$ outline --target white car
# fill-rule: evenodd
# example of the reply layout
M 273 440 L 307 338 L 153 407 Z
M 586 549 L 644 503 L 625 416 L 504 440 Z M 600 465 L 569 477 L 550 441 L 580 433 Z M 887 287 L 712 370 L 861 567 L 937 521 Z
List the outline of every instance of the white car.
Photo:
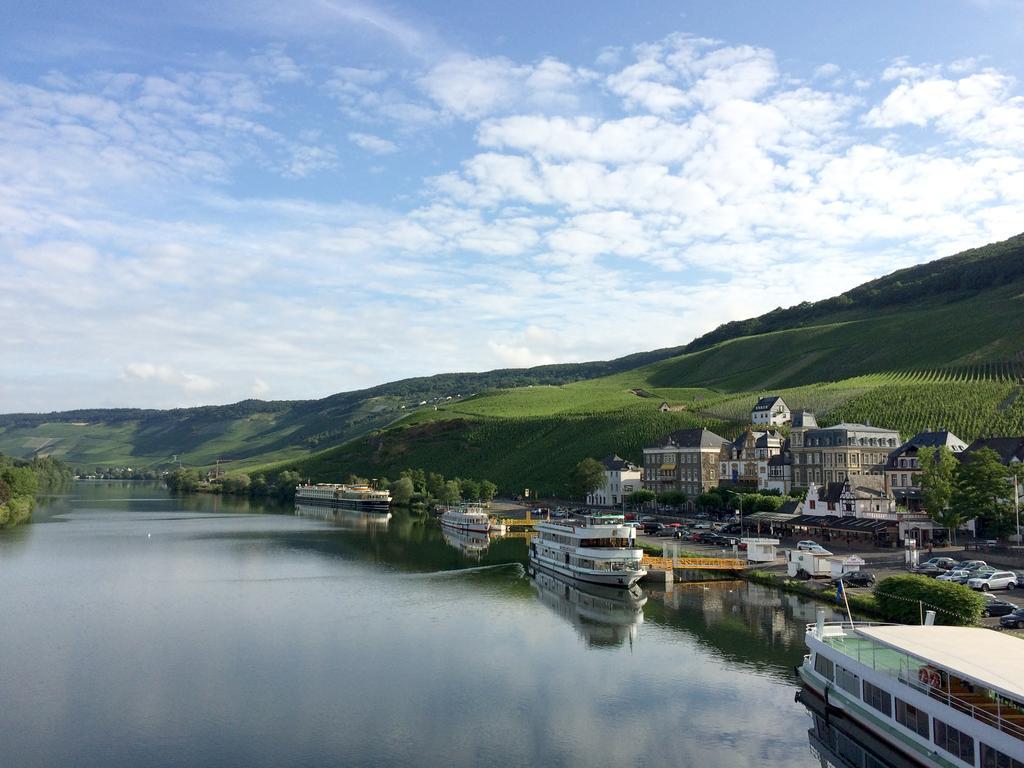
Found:
M 971 571 L 964 569 L 955 569 L 939 575 L 937 578 L 938 581 L 951 581 L 957 583 L 965 583 L 974 575 Z
M 1009 590 L 1017 586 L 1017 580 L 1016 576 L 1013 572 L 1005 571 L 993 571 L 978 575 L 967 582 L 968 586 L 973 589 L 985 591 L 992 589 L 1004 588 Z
M 815 541 L 811 540 L 803 540 L 796 543 L 796 550 L 808 551 L 817 549 L 819 546 Z

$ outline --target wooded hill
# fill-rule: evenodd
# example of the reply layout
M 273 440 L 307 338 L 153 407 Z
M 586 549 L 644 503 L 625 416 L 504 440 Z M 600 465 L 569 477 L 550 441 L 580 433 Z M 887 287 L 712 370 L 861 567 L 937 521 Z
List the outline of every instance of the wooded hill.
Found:
M 221 458 L 239 467 L 261 464 L 272 473 L 288 467 L 316 480 L 344 479 L 349 473 L 393 477 L 404 467 L 424 467 L 450 476 L 491 477 L 507 492 L 527 486 L 562 493 L 570 468 L 581 458 L 615 452 L 638 461 L 641 445 L 674 428 L 703 425 L 731 437 L 743 428 L 758 394 L 782 393 L 791 407 L 815 410 L 821 423 L 866 419 L 900 429 L 906 435 L 927 427 L 948 427 L 967 440 L 982 434 L 1024 434 L 1024 396 L 1020 396 L 1024 357 L 1024 235 L 894 273 L 829 300 L 777 310 L 752 320 L 726 324 L 684 347 L 637 354 L 611 361 L 415 378 L 311 401 L 279 402 L 244 401 L 233 405 L 165 411 L 106 410 L 0 416 L 0 451 L 19 456 L 54 454 L 76 465 L 160 464 L 176 454 L 188 465 L 208 465 Z M 659 413 L 662 399 L 682 410 Z

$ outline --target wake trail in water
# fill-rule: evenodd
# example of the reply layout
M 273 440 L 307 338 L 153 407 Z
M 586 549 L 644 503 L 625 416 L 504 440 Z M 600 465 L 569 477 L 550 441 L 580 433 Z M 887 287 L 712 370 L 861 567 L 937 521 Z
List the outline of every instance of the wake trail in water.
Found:
M 518 562 L 505 563 L 439 571 L 416 574 L 407 574 L 406 578 L 451 578 L 478 574 L 501 570 L 511 570 L 515 578 L 526 578 L 526 568 Z

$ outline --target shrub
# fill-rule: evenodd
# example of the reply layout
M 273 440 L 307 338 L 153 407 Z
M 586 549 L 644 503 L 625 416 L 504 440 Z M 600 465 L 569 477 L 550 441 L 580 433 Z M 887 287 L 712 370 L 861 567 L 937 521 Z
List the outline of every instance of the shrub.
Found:
M 973 626 L 979 622 L 984 604 L 984 599 L 966 586 L 949 582 L 942 582 L 922 576 L 908 574 L 888 577 L 876 585 L 873 595 L 883 616 L 888 620 L 910 624 L 920 624 L 922 610 L 936 610 L 936 623 L 960 626 Z

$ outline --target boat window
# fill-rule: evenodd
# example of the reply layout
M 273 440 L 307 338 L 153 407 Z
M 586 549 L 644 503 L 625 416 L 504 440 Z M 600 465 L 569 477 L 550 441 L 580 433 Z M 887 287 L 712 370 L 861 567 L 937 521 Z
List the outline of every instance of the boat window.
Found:
M 895 704 L 897 722 L 921 736 L 928 739 L 930 735 L 929 730 L 929 717 L 927 713 L 896 697 Z
M 1024 763 L 1005 754 L 983 743 L 981 745 L 981 764 L 982 768 L 1024 768 Z
M 934 722 L 934 743 L 951 754 L 969 764 L 974 765 L 974 741 L 972 737 L 945 723 L 936 718 Z
M 856 696 L 860 696 L 860 677 L 839 665 L 835 665 L 835 681 L 839 687 Z
M 816 672 L 831 681 L 834 679 L 834 665 L 832 661 L 819 653 L 816 654 L 814 667 Z
M 886 715 L 888 717 L 892 717 L 891 702 L 891 697 L 889 693 L 882 689 L 875 686 L 869 682 L 864 681 L 863 686 L 863 700 L 872 707 Z

